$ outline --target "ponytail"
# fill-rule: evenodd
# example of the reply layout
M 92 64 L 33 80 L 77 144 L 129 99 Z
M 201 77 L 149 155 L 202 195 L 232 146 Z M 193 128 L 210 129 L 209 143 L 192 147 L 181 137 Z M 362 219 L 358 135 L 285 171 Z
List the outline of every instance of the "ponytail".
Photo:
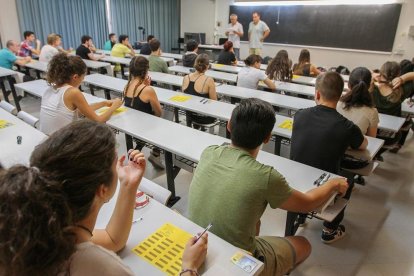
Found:
M 341 100 L 344 104 L 344 109 L 349 109 L 352 107 L 361 107 L 363 106 L 372 107 L 374 106 L 372 98 L 370 93 L 369 88 L 371 84 L 371 78 L 372 80 L 371 72 L 367 68 L 363 67 L 356 67 L 351 73 L 349 79 L 349 85 L 351 89 L 348 93 L 341 98 Z
M 1 274 L 8 275 L 56 275 L 64 269 L 65 261 L 69 259 L 75 250 L 75 235 L 67 229 L 72 224 L 72 216 L 66 200 L 62 193 L 60 184 L 47 178 L 37 168 L 18 165 L 6 170 L 0 171 L 0 268 Z

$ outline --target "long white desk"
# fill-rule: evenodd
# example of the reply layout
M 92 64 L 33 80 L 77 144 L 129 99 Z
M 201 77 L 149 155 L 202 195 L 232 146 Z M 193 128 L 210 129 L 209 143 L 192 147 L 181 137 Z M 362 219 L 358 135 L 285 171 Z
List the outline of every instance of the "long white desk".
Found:
M 0 154 L 0 163 L 5 167 L 9 167 L 15 164 L 19 163 L 27 165 L 29 164 L 30 155 L 36 146 L 48 136 L 39 131 L 13 115 L 0 108 L 0 120 L 5 120 L 13 124 L 0 130 L 0 143 L 1 147 Z M 17 136 L 22 136 L 21 144 L 17 144 Z
M 240 72 L 241 68 L 237 66 L 228 65 L 213 63 L 211 65 L 211 69 L 213 70 L 220 71 L 228 73 L 238 74 Z
M 19 111 L 21 110 L 19 102 L 19 99 L 16 93 L 14 86 L 15 82 L 16 82 L 15 77 L 17 73 L 16 71 L 0 67 L 0 89 L 1 89 L 3 93 L 4 99 L 6 102 L 9 102 L 9 94 L 6 90 L 5 82 L 7 81 L 9 85 L 14 102 L 17 109 Z
M 38 78 L 41 78 L 40 73 L 44 73 L 47 72 L 48 68 L 48 63 L 44 62 L 37 61 L 33 61 L 31 62 L 26 64 L 25 67 L 35 70 Z M 88 73 L 90 73 L 89 69 L 95 70 L 99 70 L 99 72 L 103 73 L 102 69 L 108 68 L 109 69 L 110 64 L 106 62 L 97 61 L 82 59 L 87 67 L 88 69 Z
M 238 61 L 237 66 L 240 67 L 244 67 L 246 66 L 244 62 L 245 61 L 240 60 L 242 61 Z M 261 70 L 266 70 L 268 65 L 266 64 L 261 64 L 260 67 Z
M 237 75 L 229 73 L 221 72 L 213 70 L 207 70 L 204 75 L 211 77 L 217 81 L 222 81 L 232 83 L 237 83 Z M 169 67 L 169 71 L 176 73 L 187 75 L 191 73 L 190 71 L 192 68 L 177 65 Z
M 292 79 L 292 82 L 305 85 L 314 86 L 316 85 L 316 78 L 314 77 L 302 76 L 298 75 L 294 75 Z M 344 88 L 346 89 L 347 87 L 347 82 L 349 82 L 349 75 L 343 75 L 341 74 L 342 77 L 345 83 L 346 83 Z
M 119 254 L 124 263 L 127 264 L 136 275 L 149 275 L 160 276 L 165 275 L 164 273 L 132 252 L 132 249 L 149 236 L 165 223 L 170 223 L 192 234 L 201 233 L 204 229 L 183 216 L 154 200 L 150 200 L 148 205 L 140 209 L 134 210 L 134 219 L 142 218 L 143 219 L 132 225 L 128 240 L 126 246 Z M 257 260 L 258 264 L 257 268 L 251 273 L 246 273 L 231 262 L 229 259 L 241 250 L 225 241 L 212 233 L 209 233 L 208 251 L 205 262 L 199 274 L 212 276 L 219 275 L 259 275 L 263 268 L 263 263 Z M 118 188 L 116 193 L 110 201 L 102 207 L 97 219 L 96 228 L 103 229 L 109 221 L 116 203 Z M 144 178 L 141 183 L 142 185 L 149 181 Z
M 153 145 L 164 150 L 168 188 L 172 193 L 172 202 L 179 199 L 175 194 L 175 189 L 174 178 L 178 172 L 177 167 L 174 167 L 173 154 L 184 158 L 197 164 L 203 150 L 210 145 L 219 145 L 230 142 L 228 139 L 206 133 L 151 115 L 133 109 L 127 108 L 127 111 L 115 115 L 106 123 L 111 127 L 121 132 L 126 134 L 127 148 L 132 148 L 132 137 Z M 313 181 L 319 178 L 323 171 L 306 165 L 295 162 L 285 158 L 261 151 L 258 157 L 258 161 L 268 165 L 272 166 L 286 177 L 292 187 L 300 191 L 304 192 L 312 188 Z M 39 96 L 45 90 L 39 88 L 41 81 L 35 81 L 20 84 L 20 88 L 28 92 Z M 292 221 L 286 229 L 286 234 L 294 234 L 293 221 Z M 90 103 L 98 101 L 100 99 L 88 94 L 87 99 Z M 139 122 L 139 124 L 131 124 L 131 122 Z

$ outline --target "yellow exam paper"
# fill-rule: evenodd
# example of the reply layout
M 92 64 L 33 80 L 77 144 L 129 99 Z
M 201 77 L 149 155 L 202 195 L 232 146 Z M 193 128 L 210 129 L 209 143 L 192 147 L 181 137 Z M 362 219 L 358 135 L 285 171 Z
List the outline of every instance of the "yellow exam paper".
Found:
M 12 125 L 14 124 L 5 120 L 0 120 L 0 129 L 3 129 Z
M 293 120 L 289 119 L 288 119 L 284 121 L 279 125 L 277 125 L 281 128 L 288 129 L 288 130 L 292 130 L 293 128 Z
M 112 113 L 114 114 L 118 114 L 123 112 L 127 110 L 126 107 L 121 107 L 117 109 Z M 104 107 L 98 110 L 98 114 L 101 114 L 105 112 L 109 107 Z
M 296 79 L 300 77 L 299 75 L 294 75 L 293 74 L 292 79 Z
M 142 242 L 132 249 L 132 252 L 159 269 L 169 275 L 179 275 L 182 263 L 182 256 L 186 243 L 192 236 L 191 234 L 171 224 L 166 223 L 149 236 Z
M 177 102 L 184 102 L 190 99 L 191 97 L 192 96 L 180 95 L 176 95 L 172 97 L 169 100 Z

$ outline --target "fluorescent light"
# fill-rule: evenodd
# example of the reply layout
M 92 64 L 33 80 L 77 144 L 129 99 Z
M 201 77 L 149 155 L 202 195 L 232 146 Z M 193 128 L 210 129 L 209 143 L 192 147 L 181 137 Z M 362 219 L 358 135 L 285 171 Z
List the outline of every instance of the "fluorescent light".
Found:
M 283 6 L 304 5 L 373 5 L 390 4 L 397 3 L 399 0 L 367 0 L 363 1 L 359 0 L 321 0 L 317 1 L 259 1 L 241 2 L 237 2 L 233 4 L 240 6 Z

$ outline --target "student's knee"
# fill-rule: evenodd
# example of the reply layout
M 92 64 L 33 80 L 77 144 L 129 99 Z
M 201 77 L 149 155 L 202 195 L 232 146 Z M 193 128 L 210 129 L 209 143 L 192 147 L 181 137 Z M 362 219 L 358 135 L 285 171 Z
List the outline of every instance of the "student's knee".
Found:
M 304 260 L 308 258 L 311 253 L 312 249 L 311 245 L 307 239 L 305 237 L 301 236 L 291 236 L 286 238 L 291 244 L 293 246 L 296 253 L 296 264 L 303 262 Z

